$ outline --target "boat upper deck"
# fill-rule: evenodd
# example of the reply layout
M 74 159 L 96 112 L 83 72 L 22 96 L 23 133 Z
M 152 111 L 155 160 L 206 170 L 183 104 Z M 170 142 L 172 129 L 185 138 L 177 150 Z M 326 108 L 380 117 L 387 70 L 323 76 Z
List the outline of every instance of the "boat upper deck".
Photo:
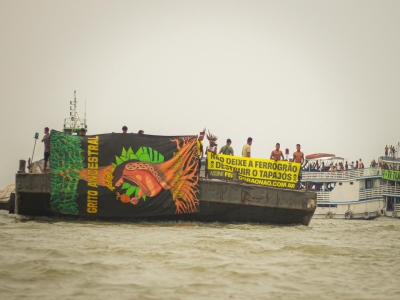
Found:
M 382 176 L 381 168 L 377 167 L 372 167 L 368 168 L 343 171 L 322 171 L 302 170 L 302 181 L 317 182 L 322 182 L 343 181 L 352 180 L 366 178 L 381 178 Z
M 395 163 L 400 164 L 400 158 L 396 158 L 391 156 L 381 156 L 380 158 L 379 156 L 379 161 L 380 161 L 388 163 Z

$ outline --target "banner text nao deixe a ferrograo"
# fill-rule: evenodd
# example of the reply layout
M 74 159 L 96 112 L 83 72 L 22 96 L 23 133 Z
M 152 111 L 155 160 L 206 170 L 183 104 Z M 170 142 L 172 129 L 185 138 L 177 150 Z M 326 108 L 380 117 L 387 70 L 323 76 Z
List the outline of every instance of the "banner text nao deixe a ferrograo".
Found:
M 248 183 L 267 186 L 289 188 L 295 188 L 296 184 L 298 180 L 301 167 L 299 163 L 284 161 L 277 161 L 269 159 L 240 157 L 239 156 L 219 155 L 215 155 L 209 152 L 207 155 L 207 165 L 210 178 L 221 179 L 233 179 L 233 171 L 238 170 L 238 179 Z

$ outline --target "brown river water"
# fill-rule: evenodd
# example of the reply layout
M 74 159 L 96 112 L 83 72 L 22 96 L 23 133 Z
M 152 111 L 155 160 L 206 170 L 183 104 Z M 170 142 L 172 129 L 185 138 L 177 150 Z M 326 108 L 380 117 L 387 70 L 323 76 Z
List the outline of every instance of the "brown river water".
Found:
M 195 223 L 183 222 L 121 223 L 76 221 L 64 221 L 53 219 L 34 219 L 14 216 L 0 210 L 0 299 L 237 299 L 400 299 L 400 220 L 382 217 L 371 221 L 341 220 L 312 220 L 310 226 L 285 226 L 249 224 Z

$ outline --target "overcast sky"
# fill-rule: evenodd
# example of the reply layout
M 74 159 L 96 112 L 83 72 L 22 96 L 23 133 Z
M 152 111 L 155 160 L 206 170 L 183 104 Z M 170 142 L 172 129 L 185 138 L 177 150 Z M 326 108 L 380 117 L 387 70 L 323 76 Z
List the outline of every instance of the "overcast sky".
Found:
M 219 137 L 218 145 L 222 146 L 231 137 L 235 153 L 239 156 L 248 136 L 253 137 L 252 157 L 268 157 L 278 141 L 292 153 L 299 142 L 305 154 L 327 152 L 353 160 L 362 158 L 366 165 L 384 153 L 384 146 L 399 143 L 400 88 L 400 1 L 248 1 L 132 1 L 39 1 L 0 0 L 0 75 L 2 146 L 0 150 L 1 165 L 0 188 L 13 182 L 19 159 L 27 159 L 32 156 L 35 131 L 42 139 L 44 126 L 62 131 L 63 121 L 69 114 L 69 102 L 73 100 L 73 91 L 77 90 L 78 110 L 83 117 L 85 101 L 89 134 L 119 132 L 124 124 L 133 132 L 143 129 L 148 134 L 160 135 L 197 134 L 205 127 Z M 36 145 L 34 160 L 43 158 L 43 142 Z

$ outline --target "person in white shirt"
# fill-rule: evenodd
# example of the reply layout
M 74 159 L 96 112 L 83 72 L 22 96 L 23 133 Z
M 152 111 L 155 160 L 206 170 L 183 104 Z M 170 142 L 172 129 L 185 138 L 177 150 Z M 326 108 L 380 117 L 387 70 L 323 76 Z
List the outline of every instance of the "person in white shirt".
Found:
M 209 152 L 214 153 L 212 154 L 217 154 L 217 146 L 215 143 L 218 138 L 218 137 L 210 133 L 210 131 L 208 131 L 207 138 L 209 141 L 209 146 L 206 147 L 205 155 L 206 159 L 206 164 L 205 177 L 208 178 L 209 178 L 207 162 L 207 156 Z

